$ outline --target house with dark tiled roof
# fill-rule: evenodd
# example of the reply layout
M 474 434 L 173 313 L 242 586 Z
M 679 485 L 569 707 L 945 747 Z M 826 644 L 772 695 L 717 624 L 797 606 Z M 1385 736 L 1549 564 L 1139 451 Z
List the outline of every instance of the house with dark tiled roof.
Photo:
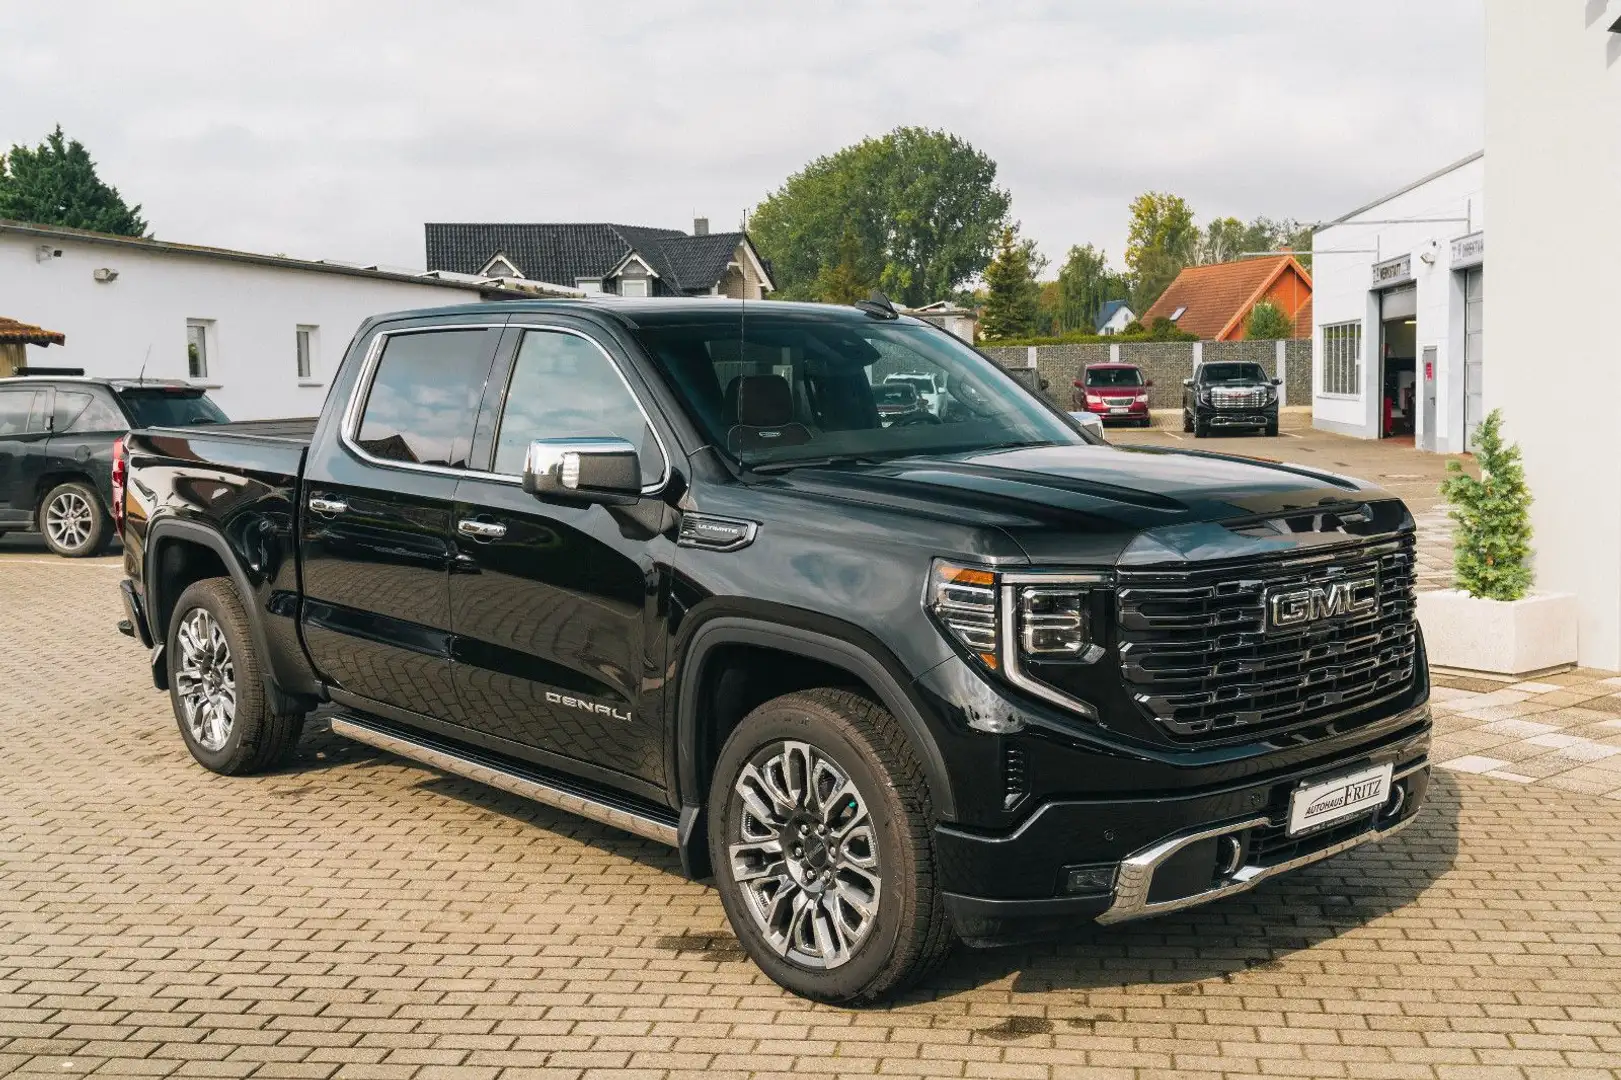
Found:
M 745 231 L 710 233 L 707 219 L 696 219 L 693 234 L 671 229 L 603 223 L 425 223 L 427 269 L 484 277 L 536 282 L 625 296 L 723 296 L 758 300 L 774 288 L 768 264 L 761 258 Z
M 1241 340 L 1251 309 L 1264 299 L 1272 302 L 1294 321 L 1296 338 L 1312 337 L 1312 277 L 1289 253 L 1268 256 L 1185 268 L 1139 320 L 1149 328 L 1161 317 L 1204 340 Z

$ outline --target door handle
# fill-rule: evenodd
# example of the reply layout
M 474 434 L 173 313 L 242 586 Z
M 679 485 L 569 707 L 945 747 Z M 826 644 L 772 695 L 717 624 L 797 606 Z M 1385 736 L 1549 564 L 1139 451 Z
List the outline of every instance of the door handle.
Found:
M 458 531 L 463 534 L 479 540 L 492 540 L 504 537 L 508 528 L 502 524 L 471 519 L 463 519 L 458 522 Z
M 310 509 L 319 513 L 328 514 L 340 514 L 346 512 L 348 508 L 348 504 L 342 500 L 330 499 L 316 496 L 309 499 L 307 504 Z

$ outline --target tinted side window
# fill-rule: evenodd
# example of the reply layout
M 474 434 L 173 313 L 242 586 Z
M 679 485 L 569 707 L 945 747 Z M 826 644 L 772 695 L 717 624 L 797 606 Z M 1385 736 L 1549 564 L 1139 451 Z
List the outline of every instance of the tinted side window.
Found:
M 608 357 L 589 340 L 563 332 L 526 331 L 513 365 L 497 439 L 494 472 L 515 475 L 522 473 L 528 444 L 535 439 L 615 436 L 625 439 L 638 448 L 644 485 L 656 482 L 663 472 L 663 459 L 657 443 L 638 404 Z
M 23 434 L 27 431 L 29 414 L 35 394 L 33 390 L 0 390 L 0 437 Z
M 355 442 L 374 457 L 392 461 L 462 468 L 484 382 L 488 374 L 489 335 L 483 328 L 398 334 L 388 338 L 369 390 Z
M 111 402 L 92 392 L 58 389 L 55 399 L 53 430 L 56 434 L 83 432 L 99 432 L 122 431 L 128 427 L 123 415 Z

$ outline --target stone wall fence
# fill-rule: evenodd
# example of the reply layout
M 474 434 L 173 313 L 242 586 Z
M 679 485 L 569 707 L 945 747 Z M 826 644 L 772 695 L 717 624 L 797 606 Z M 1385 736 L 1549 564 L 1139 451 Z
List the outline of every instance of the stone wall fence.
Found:
M 1016 370 L 1034 366 L 1049 383 L 1048 396 L 1067 409 L 1072 385 L 1086 365 L 1111 361 L 1138 364 L 1153 383 L 1149 394 L 1152 409 L 1175 409 L 1181 407 L 1182 380 L 1192 376 L 1196 362 L 1249 361 L 1260 363 L 1271 377 L 1284 377 L 1283 404 L 1309 406 L 1311 402 L 1312 343 L 1308 338 L 1282 341 L 1131 342 L 1037 346 L 985 347 L 981 350 L 1004 367 Z

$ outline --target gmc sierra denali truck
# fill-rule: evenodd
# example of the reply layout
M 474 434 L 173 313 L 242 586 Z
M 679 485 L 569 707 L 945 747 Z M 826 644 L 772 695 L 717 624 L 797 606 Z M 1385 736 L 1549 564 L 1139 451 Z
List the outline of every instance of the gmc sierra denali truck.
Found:
M 360 327 L 317 421 L 134 431 L 121 452 L 116 477 L 125 507 L 124 630 L 143 642 L 192 756 L 216 773 L 245 774 L 282 760 L 317 707 L 337 734 L 676 846 L 685 874 L 712 879 L 743 948 L 778 983 L 809 998 L 846 1002 L 878 1000 L 925 973 L 957 939 L 984 944 L 1186 909 L 1392 833 L 1414 820 L 1428 784 L 1429 678 L 1414 609 L 1414 522 L 1397 498 L 1344 476 L 1201 453 L 1110 447 L 961 341 L 876 299 L 850 307 L 687 299 L 527 301 L 381 316 Z M 888 373 L 934 372 L 948 400 L 924 423 L 883 425 L 872 392 Z

